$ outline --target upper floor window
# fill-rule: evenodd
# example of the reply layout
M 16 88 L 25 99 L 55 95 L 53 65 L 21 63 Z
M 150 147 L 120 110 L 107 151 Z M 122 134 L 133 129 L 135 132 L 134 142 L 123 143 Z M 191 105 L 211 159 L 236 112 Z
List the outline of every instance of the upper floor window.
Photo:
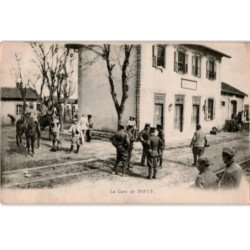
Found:
M 163 45 L 155 45 L 152 47 L 153 51 L 153 66 L 156 67 L 161 67 L 165 68 L 165 53 L 166 47 Z
M 192 60 L 192 73 L 194 76 L 201 77 L 201 56 L 197 55 L 193 55 Z
M 178 50 L 174 52 L 174 69 L 175 71 L 181 73 L 185 73 L 185 75 L 188 71 L 188 56 L 186 52 L 181 50 Z
M 206 72 L 207 78 L 212 80 L 216 79 L 216 65 L 215 60 L 211 59 L 208 59 L 207 61 L 206 68 Z

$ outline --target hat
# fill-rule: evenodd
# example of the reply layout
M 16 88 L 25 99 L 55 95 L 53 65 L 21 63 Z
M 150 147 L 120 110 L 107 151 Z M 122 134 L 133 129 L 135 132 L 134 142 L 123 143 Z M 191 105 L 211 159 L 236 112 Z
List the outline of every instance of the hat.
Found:
M 150 127 L 150 123 L 145 123 L 145 127 Z
M 210 165 L 210 162 L 208 158 L 200 158 L 199 160 L 198 158 L 198 163 L 203 165 L 207 167 Z
M 157 124 L 156 127 L 158 129 L 162 129 L 162 125 L 161 124 Z
M 233 148 L 227 147 L 223 148 L 222 154 L 223 153 L 224 153 L 230 156 L 234 156 L 236 152 Z
M 124 126 L 123 125 L 119 125 L 118 128 L 119 129 L 124 129 Z
M 154 133 L 156 129 L 155 127 L 150 127 L 150 133 Z

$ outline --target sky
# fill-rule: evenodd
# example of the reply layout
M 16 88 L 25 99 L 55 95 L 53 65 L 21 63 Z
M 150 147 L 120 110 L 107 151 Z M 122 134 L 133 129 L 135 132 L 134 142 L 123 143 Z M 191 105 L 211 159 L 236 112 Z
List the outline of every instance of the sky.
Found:
M 203 44 L 210 47 L 220 51 L 231 56 L 231 59 L 223 57 L 222 62 L 222 67 L 221 80 L 239 89 L 249 95 L 250 95 L 250 43 L 242 42 L 196 42 L 195 43 Z M 0 57 L 0 86 L 15 86 L 15 83 L 13 77 L 10 72 L 11 68 L 15 67 L 15 52 L 22 58 L 22 70 L 25 72 L 32 71 L 33 63 L 31 62 L 32 54 L 33 53 L 29 45 L 29 44 L 13 42 L 11 43 L 7 43 L 1 44 Z M 77 94 L 73 96 L 77 97 Z

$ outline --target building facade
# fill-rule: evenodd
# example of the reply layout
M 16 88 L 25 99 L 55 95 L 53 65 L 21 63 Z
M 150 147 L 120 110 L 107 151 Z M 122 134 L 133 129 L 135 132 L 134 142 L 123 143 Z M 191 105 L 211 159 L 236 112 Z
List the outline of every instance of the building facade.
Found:
M 194 132 L 197 124 L 201 124 L 205 131 L 209 131 L 213 127 L 220 127 L 224 123 L 220 116 L 221 94 L 221 74 L 222 58 L 229 58 L 231 57 L 223 53 L 202 45 L 192 44 L 166 44 L 142 43 L 142 44 L 134 46 L 130 61 L 136 65 L 136 71 L 133 77 L 129 81 L 129 91 L 123 116 L 123 122 L 125 125 L 130 116 L 135 116 L 139 129 L 142 129 L 145 123 L 150 123 L 154 126 L 162 123 L 167 140 L 171 140 L 187 138 Z M 107 74 L 105 63 L 100 59 L 90 66 L 85 69 L 86 61 L 94 57 L 93 53 L 85 50 L 79 47 L 79 66 L 78 71 L 79 77 L 78 96 L 79 106 L 79 113 L 91 113 L 94 117 L 96 130 L 115 131 L 117 127 L 117 116 L 113 101 L 110 92 L 110 87 L 107 78 Z M 115 66 L 114 74 L 116 92 L 118 97 L 121 95 L 121 91 L 119 81 L 119 67 Z M 113 55 L 118 57 L 119 45 L 112 45 L 114 51 Z
M 17 121 L 21 117 L 23 106 L 23 102 L 20 94 L 18 89 L 16 88 L 6 87 L 2 87 L 1 90 L 1 125 L 9 125 L 11 124 L 11 120 L 8 115 L 9 115 L 13 116 Z M 26 102 L 29 106 L 30 101 L 31 103 L 32 101 L 37 109 L 37 98 L 35 94 L 31 89 L 27 89 L 26 98 Z

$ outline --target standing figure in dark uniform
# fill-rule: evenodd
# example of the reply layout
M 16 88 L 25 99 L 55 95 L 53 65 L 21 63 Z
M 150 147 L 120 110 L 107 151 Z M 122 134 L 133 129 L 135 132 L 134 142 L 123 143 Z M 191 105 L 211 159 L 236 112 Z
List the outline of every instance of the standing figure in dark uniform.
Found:
M 147 153 L 148 147 L 147 142 L 149 138 L 149 132 L 150 124 L 148 123 L 146 123 L 144 128 L 139 134 L 138 139 L 141 143 L 143 147 L 143 149 L 141 161 L 141 166 L 144 166 L 146 157 L 147 157 Z
M 133 127 L 132 125 L 128 125 L 127 128 L 127 133 L 129 138 L 130 144 L 128 151 L 128 168 L 130 168 L 130 160 L 132 155 L 133 145 L 133 144 L 135 140 Z
M 158 151 L 159 157 L 158 155 L 159 168 L 162 168 L 163 156 L 163 152 L 165 148 L 165 137 L 163 132 L 163 128 L 162 125 L 158 124 L 157 127 L 158 134 L 157 136 L 163 141 L 163 145 L 159 148 L 158 147 Z
M 118 131 L 115 135 L 111 137 L 111 142 L 116 149 L 116 159 L 113 171 L 116 173 L 114 174 L 118 174 L 117 169 L 120 162 L 122 162 L 123 169 L 122 172 L 122 176 L 126 175 L 125 174 L 128 162 L 128 152 L 130 145 L 129 137 L 127 133 L 124 130 L 124 126 L 120 125 L 119 126 Z
M 228 147 L 223 149 L 222 154 L 223 162 L 226 164 L 224 172 L 222 177 L 219 183 L 219 187 L 223 188 L 224 189 L 230 189 L 239 187 L 242 179 L 242 169 L 240 165 L 236 163 L 235 163 L 234 159 L 235 153 L 236 153 L 234 149 Z
M 209 146 L 207 144 L 207 139 L 205 133 L 201 130 L 201 126 L 199 124 L 197 125 L 196 126 L 196 130 L 193 136 L 192 140 L 190 144 L 190 147 L 192 147 L 193 155 L 194 163 L 191 165 L 196 166 L 197 157 L 199 158 L 204 154 L 205 148 L 205 147 Z
M 150 179 L 156 179 L 157 171 L 157 165 L 158 153 L 158 149 L 162 147 L 164 143 L 163 142 L 160 138 L 155 135 L 155 132 L 156 128 L 152 127 L 150 129 L 150 135 L 148 140 L 147 143 L 149 147 L 149 149 L 147 152 L 147 160 L 148 170 L 148 174 L 147 178 Z M 152 168 L 153 170 L 153 178 L 152 175 Z

